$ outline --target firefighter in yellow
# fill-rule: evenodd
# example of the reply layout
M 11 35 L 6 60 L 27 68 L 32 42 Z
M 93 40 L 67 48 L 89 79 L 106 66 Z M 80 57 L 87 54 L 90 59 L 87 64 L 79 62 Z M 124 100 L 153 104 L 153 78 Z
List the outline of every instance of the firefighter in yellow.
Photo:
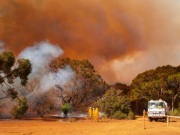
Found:
M 93 114 L 92 110 L 92 109 L 93 108 L 89 107 L 88 112 L 88 118 L 91 119 L 92 117 L 92 112 Z
M 95 112 L 95 108 L 93 108 L 92 111 L 92 116 L 93 120 L 94 118 L 95 114 L 94 116 Z
M 94 109 L 93 107 L 94 111 L 93 116 L 95 122 L 97 122 L 99 118 L 99 113 L 98 108 Z

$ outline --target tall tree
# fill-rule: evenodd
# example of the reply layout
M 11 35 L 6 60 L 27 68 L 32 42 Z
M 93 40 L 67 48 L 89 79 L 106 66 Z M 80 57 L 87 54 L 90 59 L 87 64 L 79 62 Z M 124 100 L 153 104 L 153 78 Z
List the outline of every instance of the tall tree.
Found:
M 167 93 L 172 102 L 171 101 L 172 111 L 174 110 L 174 106 L 176 106 L 177 108 L 180 98 L 180 73 L 176 73 L 178 74 L 169 75 L 167 79 L 168 89 L 167 88 Z
M 158 67 L 155 69 L 146 71 L 140 74 L 134 79 L 133 80 L 131 86 L 131 100 L 136 103 L 135 104 L 137 109 L 140 109 L 140 113 L 145 108 L 147 104 L 145 102 L 152 99 L 155 100 L 162 99 L 172 105 L 171 107 L 173 108 L 172 99 L 174 103 L 174 99 L 175 100 L 177 101 L 177 97 L 179 96 L 178 76 L 179 72 L 179 68 L 177 67 L 173 67 L 169 65 L 166 66 Z
M 95 70 L 93 65 L 87 60 L 72 60 L 68 58 L 64 58 L 52 63 L 51 68 L 53 72 L 56 72 L 58 68 L 63 68 L 68 65 L 75 71 L 75 78 L 68 83 L 67 83 L 65 87 L 60 86 L 62 85 L 57 85 L 56 88 L 56 93 L 61 99 L 63 103 L 69 103 L 75 108 L 82 108 L 87 106 L 94 102 L 99 96 L 102 96 L 107 88 L 108 86 L 107 84 Z
M 130 86 L 129 86 L 125 84 L 119 83 L 117 83 L 109 87 L 112 87 L 116 89 L 122 90 L 122 94 L 129 96 L 130 92 Z
M 7 98 L 9 98 L 9 97 L 14 99 L 18 96 L 18 92 L 15 89 L 11 84 L 13 84 L 15 79 L 18 78 L 20 78 L 22 86 L 23 85 L 25 85 L 28 79 L 28 75 L 30 74 L 32 69 L 30 61 L 27 59 L 20 59 L 16 61 L 14 56 L 12 52 L 8 51 L 5 51 L 0 54 L 0 83 L 2 87 L 0 91 L 1 93 L 0 100 Z

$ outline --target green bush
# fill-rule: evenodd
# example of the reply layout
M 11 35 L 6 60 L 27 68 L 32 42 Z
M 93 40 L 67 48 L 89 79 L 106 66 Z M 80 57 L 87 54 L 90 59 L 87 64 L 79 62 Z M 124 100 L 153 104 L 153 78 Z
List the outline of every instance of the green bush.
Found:
M 131 110 L 130 105 L 130 101 L 128 97 L 122 93 L 122 90 L 119 90 L 114 88 L 110 88 L 110 89 L 106 91 L 102 98 L 101 98 L 93 105 L 97 107 L 97 109 L 98 107 L 100 111 L 104 112 L 107 116 L 108 117 L 118 119 L 123 119 L 127 118 L 128 114 L 130 115 L 128 119 L 132 119 L 133 118 L 133 114 L 132 112 L 130 113 Z
M 128 116 L 120 111 L 118 111 L 114 113 L 115 114 L 111 116 L 111 118 L 120 119 L 126 119 L 127 117 Z
M 178 109 L 174 109 L 173 113 L 171 110 L 169 113 L 169 115 L 174 116 L 179 116 L 180 114 L 179 110 Z
M 168 115 L 173 116 L 173 112 L 171 111 L 169 111 Z
M 63 110 L 64 116 L 65 117 L 67 117 L 67 115 L 71 108 L 71 105 L 69 103 L 65 103 L 61 108 L 62 112 Z
M 178 111 L 180 111 L 180 101 L 178 104 Z
M 19 118 L 20 117 L 27 112 L 28 108 L 28 105 L 27 100 L 28 99 L 24 98 L 23 99 L 17 98 L 17 102 L 18 102 L 17 106 L 14 106 L 12 112 L 12 116 L 13 114 L 14 118 Z
M 178 116 L 180 114 L 178 110 L 179 109 L 174 109 L 173 115 L 174 114 L 176 116 Z
M 131 120 L 135 119 L 135 116 L 133 112 L 131 110 L 128 114 L 128 119 Z

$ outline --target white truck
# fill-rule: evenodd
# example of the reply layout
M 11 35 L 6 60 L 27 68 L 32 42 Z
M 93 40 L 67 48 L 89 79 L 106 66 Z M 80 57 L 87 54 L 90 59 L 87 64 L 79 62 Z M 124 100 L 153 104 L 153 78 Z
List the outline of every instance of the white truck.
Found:
M 156 120 L 154 121 L 162 120 L 166 120 L 166 118 L 168 111 L 168 107 L 166 102 L 160 99 L 161 100 L 152 100 L 148 101 L 148 109 L 147 113 L 149 120 L 150 121 Z

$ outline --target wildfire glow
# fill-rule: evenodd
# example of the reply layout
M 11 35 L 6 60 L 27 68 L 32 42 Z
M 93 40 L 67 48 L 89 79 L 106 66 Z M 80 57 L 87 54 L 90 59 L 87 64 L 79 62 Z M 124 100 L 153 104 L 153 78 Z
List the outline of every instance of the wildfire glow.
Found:
M 108 83 L 121 82 L 130 83 L 133 78 L 139 73 L 145 70 L 165 64 L 179 65 L 180 60 L 178 53 L 180 50 L 177 44 L 179 44 L 180 24 L 179 11 L 180 13 L 180 1 L 174 0 L 164 0 L 160 1 L 154 0 L 111 0 L 65 0 L 67 1 L 58 0 L 0 0 L 0 39 L 3 43 L 5 48 L 12 50 L 17 55 L 28 46 L 32 46 L 34 43 L 46 40 L 53 44 L 57 44 L 65 51 L 63 56 L 76 59 L 77 58 L 90 60 L 98 71 Z

